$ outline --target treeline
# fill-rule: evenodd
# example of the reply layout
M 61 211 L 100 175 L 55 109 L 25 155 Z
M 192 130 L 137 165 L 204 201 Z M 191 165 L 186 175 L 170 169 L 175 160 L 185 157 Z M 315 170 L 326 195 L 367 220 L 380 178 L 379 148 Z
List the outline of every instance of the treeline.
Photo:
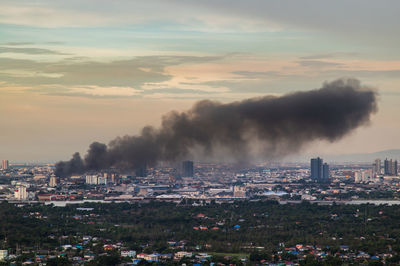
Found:
M 57 248 L 63 244 L 72 244 L 80 237 L 86 235 L 123 243 L 139 252 L 144 250 L 148 251 L 169 252 L 173 249 L 166 241 L 184 241 L 187 250 L 223 252 L 251 252 L 257 247 L 264 247 L 263 251 L 272 254 L 282 245 L 286 247 L 298 244 L 316 245 L 338 251 L 340 245 L 347 245 L 353 250 L 366 252 L 372 255 L 387 252 L 389 248 L 394 252 L 400 252 L 400 229 L 397 224 L 400 219 L 400 206 L 352 205 L 320 206 L 308 203 L 281 205 L 274 201 L 258 202 L 243 201 L 230 204 L 210 204 L 203 206 L 178 206 L 172 203 L 158 202 L 139 204 L 119 203 L 71 205 L 62 208 L 42 205 L 29 205 L 21 207 L 4 202 L 0 204 L 0 248 L 9 248 L 46 249 Z M 93 208 L 92 211 L 77 210 L 78 207 Z M 196 216 L 204 213 L 204 218 Z

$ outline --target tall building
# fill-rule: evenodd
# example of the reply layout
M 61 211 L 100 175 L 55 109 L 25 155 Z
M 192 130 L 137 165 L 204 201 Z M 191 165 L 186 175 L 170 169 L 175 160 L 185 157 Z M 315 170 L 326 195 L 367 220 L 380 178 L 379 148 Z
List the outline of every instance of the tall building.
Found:
M 355 183 L 359 183 L 363 182 L 365 183 L 373 180 L 371 179 L 372 175 L 372 172 L 374 172 L 370 169 L 365 169 L 367 170 L 361 170 L 354 172 L 354 181 Z
M 397 176 L 398 174 L 398 161 L 396 160 L 394 161 L 393 161 L 391 169 L 392 173 L 392 175 Z
M 318 157 L 319 158 L 312 158 L 311 161 L 311 179 L 317 181 L 321 180 L 322 178 L 322 167 L 323 161 L 322 159 Z
M 381 174 L 381 161 L 380 159 L 376 159 L 373 164 L 372 167 L 372 173 L 374 177 L 375 177 Z
M 57 177 L 53 175 L 52 175 L 49 180 L 49 186 L 52 187 L 56 187 L 58 183 Z
M 2 163 L 2 168 L 3 170 L 7 170 L 9 167 L 9 161 L 7 160 L 3 160 Z
M 329 180 L 330 176 L 330 174 L 329 165 L 326 163 L 323 164 L 322 175 L 324 181 L 325 181 Z
M 15 190 L 14 193 L 14 198 L 17 200 L 26 200 L 28 199 L 28 195 L 27 191 L 26 186 L 19 184 L 21 185 L 17 185 Z
M 390 173 L 390 161 L 386 158 L 384 161 L 384 175 L 389 175 Z
M 358 171 L 354 172 L 354 181 L 355 183 L 359 183 L 362 182 L 362 176 L 361 171 Z
M 323 163 L 323 159 L 322 159 L 318 157 L 316 158 L 312 158 L 311 161 L 311 179 L 318 182 L 325 181 L 329 180 L 330 176 L 329 166 L 327 163 Z
M 146 166 L 142 166 L 144 167 L 140 167 L 135 170 L 135 173 L 136 177 L 146 177 L 147 175 L 147 171 Z
M 106 185 L 107 183 L 107 178 L 103 176 L 93 175 L 87 175 L 86 178 L 86 184 L 93 185 Z
M 397 176 L 398 174 L 398 164 L 397 160 L 393 161 L 392 159 L 388 160 L 387 157 L 384 161 L 384 174 L 390 176 Z
M 193 161 L 185 161 L 183 162 L 182 163 L 182 176 L 185 177 L 193 177 L 194 173 Z
M 116 178 L 117 180 L 116 176 L 117 177 L 115 173 L 109 173 L 106 175 L 107 179 L 107 183 L 115 183 L 117 182 Z

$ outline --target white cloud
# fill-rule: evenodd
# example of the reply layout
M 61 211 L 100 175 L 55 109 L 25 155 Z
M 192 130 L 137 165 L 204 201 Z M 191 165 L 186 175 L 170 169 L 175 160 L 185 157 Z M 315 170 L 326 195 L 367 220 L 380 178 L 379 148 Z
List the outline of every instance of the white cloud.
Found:
M 142 90 L 138 90 L 130 87 L 114 87 L 116 86 L 106 87 L 97 86 L 91 85 L 93 86 L 77 86 L 69 88 L 69 91 L 73 94 L 84 94 L 92 96 L 102 96 L 100 97 L 109 96 L 134 96 L 142 92 Z

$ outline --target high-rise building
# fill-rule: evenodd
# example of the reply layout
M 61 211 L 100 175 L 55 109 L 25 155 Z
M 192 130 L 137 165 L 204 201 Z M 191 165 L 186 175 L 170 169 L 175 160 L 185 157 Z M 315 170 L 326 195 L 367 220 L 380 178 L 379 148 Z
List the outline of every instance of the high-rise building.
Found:
M 107 181 L 107 183 L 115 183 L 117 182 L 116 178 L 116 174 L 114 173 L 109 173 L 106 175 Z
M 93 175 L 87 175 L 86 178 L 86 184 L 93 185 L 106 185 L 107 183 L 107 178 L 103 176 Z
M 396 160 L 394 161 L 393 161 L 391 169 L 392 173 L 392 175 L 397 176 L 398 174 L 398 161 Z
M 56 187 L 58 183 L 57 177 L 53 175 L 52 175 L 49 180 L 49 186 L 52 187 Z
M 7 170 L 9 167 L 9 161 L 7 160 L 3 160 L 2 163 L 2 168 L 3 170 Z
M 318 182 L 325 181 L 329 180 L 330 176 L 330 173 L 329 166 L 327 163 L 323 163 L 323 159 L 322 159 L 318 157 L 316 158 L 312 158 L 311 161 L 311 179 Z
M 97 176 L 95 175 L 86 175 L 85 180 L 87 185 L 88 184 L 90 185 L 97 184 Z
M 367 182 L 371 180 L 372 174 L 372 173 L 371 169 L 367 169 L 367 170 L 362 171 L 361 176 L 362 176 L 362 180 L 363 182 Z
M 390 161 L 386 158 L 384 161 L 384 173 L 385 175 L 389 175 L 390 173 Z
M 358 171 L 354 172 L 354 181 L 355 183 L 359 183 L 362 182 L 362 175 L 361 171 Z
M 330 174 L 329 165 L 326 163 L 323 164 L 322 175 L 324 181 L 325 181 L 329 180 L 330 176 Z
M 183 162 L 182 163 L 182 176 L 185 177 L 193 177 L 194 173 L 193 161 L 185 161 Z
M 388 160 L 387 157 L 384 161 L 384 174 L 390 176 L 397 176 L 398 174 L 398 164 L 397 160 L 393 161 L 392 159 Z
M 380 159 L 376 159 L 373 164 L 372 167 L 372 173 L 374 177 L 375 177 L 381 174 L 381 161 Z
M 28 195 L 27 191 L 26 186 L 20 184 L 18 185 L 17 185 L 15 190 L 14 193 L 14 198 L 17 200 L 26 200 L 28 199 Z
M 365 170 L 361 170 L 354 172 L 354 181 L 355 183 L 359 183 L 363 182 L 366 183 L 373 180 L 371 179 L 372 175 L 372 171 L 371 169 L 367 169 Z
M 318 157 L 319 158 L 312 158 L 311 161 L 311 179 L 317 181 L 321 180 L 322 178 L 322 167 L 323 161 L 322 159 Z
M 146 177 L 147 175 L 147 171 L 146 166 L 142 166 L 144 167 L 140 167 L 135 170 L 135 173 L 136 177 Z

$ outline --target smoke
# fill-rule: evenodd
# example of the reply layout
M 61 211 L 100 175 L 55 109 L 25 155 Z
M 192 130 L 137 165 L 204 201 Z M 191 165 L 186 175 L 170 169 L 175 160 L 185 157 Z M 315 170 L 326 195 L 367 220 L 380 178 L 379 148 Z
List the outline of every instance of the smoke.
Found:
M 368 123 L 371 115 L 377 111 L 377 95 L 372 89 L 361 86 L 359 81 L 355 79 L 341 79 L 328 83 L 324 83 L 322 88 L 308 91 L 291 93 L 280 97 L 267 96 L 224 104 L 216 101 L 205 100 L 197 102 L 191 109 L 185 112 L 172 111 L 163 117 L 161 127 L 157 128 L 147 126 L 143 128 L 140 135 L 119 137 L 110 142 L 108 146 L 97 142 L 92 143 L 85 158 L 81 159 L 79 153 L 75 153 L 70 161 L 56 163 L 56 176 L 68 176 L 74 174 L 80 174 L 86 171 L 105 169 L 112 167 L 123 169 L 136 169 L 146 166 L 152 166 L 162 161 L 172 162 L 201 154 L 207 156 L 223 155 L 231 157 L 240 162 L 256 156 L 262 156 L 266 158 L 275 158 L 297 152 L 306 144 L 316 140 L 326 140 L 332 142 L 338 140 L 358 127 Z

